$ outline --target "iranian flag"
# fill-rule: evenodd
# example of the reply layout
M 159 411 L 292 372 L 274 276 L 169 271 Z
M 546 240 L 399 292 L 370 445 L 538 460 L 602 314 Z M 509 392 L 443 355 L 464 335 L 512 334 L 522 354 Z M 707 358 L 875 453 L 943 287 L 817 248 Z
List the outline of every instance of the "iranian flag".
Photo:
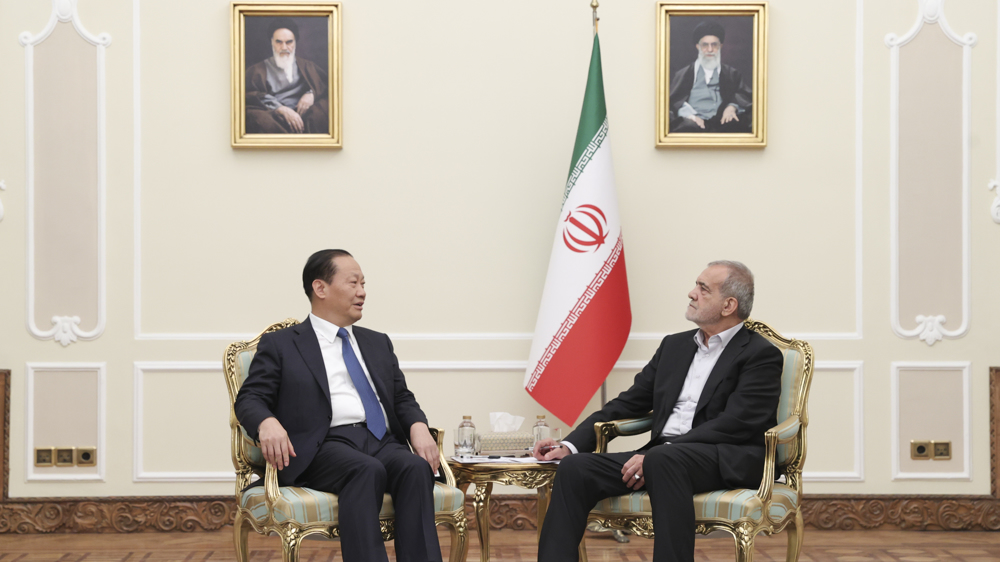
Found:
M 630 331 L 631 317 L 622 236 L 609 141 L 599 42 L 595 33 L 587 85 L 569 175 L 566 185 L 524 382 L 525 389 L 539 403 L 565 423 L 572 425 L 610 372 L 621 353 Z

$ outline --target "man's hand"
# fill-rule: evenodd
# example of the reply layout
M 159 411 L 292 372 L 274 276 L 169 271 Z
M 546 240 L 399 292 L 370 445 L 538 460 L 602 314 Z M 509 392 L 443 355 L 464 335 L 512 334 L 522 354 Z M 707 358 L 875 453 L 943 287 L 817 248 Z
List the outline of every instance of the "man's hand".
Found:
M 572 453 L 569 448 L 550 438 L 546 438 L 535 443 L 532 454 L 538 460 L 544 460 L 549 461 L 561 459 Z
M 687 119 L 691 120 L 696 123 L 699 127 L 703 129 L 705 128 L 705 124 L 704 120 L 696 115 L 692 115 L 687 117 Z
M 294 449 L 283 427 L 275 417 L 269 417 L 261 422 L 258 429 L 259 442 L 265 460 L 279 470 L 289 465 L 289 457 L 296 457 Z
M 729 122 L 734 120 L 738 122 L 739 120 L 737 116 L 737 110 L 736 106 L 732 105 L 728 105 L 725 109 L 722 116 L 721 120 L 721 124 L 725 124 Z
M 297 105 L 296 110 L 298 114 L 302 115 L 307 110 L 314 104 L 314 95 L 312 92 L 308 92 L 300 98 Z
M 289 126 L 295 133 L 302 133 L 304 129 L 304 124 L 300 115 L 292 109 L 282 105 L 275 110 L 278 114 Z
M 636 454 L 624 464 L 622 469 L 623 481 L 629 489 L 638 490 L 644 486 L 645 481 L 642 469 L 644 455 Z
M 417 422 L 410 426 L 410 442 L 416 454 L 427 461 L 436 474 L 439 469 L 440 463 L 439 450 L 436 442 L 431 435 L 428 426 L 422 422 Z

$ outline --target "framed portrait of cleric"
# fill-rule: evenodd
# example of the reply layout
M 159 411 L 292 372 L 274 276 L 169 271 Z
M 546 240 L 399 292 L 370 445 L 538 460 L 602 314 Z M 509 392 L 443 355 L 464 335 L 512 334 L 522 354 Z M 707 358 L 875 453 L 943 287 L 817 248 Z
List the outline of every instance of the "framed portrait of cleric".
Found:
M 657 10 L 656 147 L 701 146 L 766 147 L 767 41 L 767 1 L 733 1 L 712 3 L 692 2 L 658 2 Z
M 237 1 L 231 4 L 232 78 L 231 142 L 233 147 L 342 147 L 341 124 L 341 8 L 339 2 L 298 2 L 266 3 Z

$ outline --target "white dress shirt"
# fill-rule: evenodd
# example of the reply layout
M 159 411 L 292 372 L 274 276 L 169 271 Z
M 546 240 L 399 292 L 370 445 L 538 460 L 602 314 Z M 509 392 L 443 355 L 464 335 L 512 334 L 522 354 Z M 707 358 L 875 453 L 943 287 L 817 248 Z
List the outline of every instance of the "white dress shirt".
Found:
M 344 362 L 341 338 L 337 335 L 340 327 L 310 313 L 310 319 L 319 343 L 329 384 L 332 413 L 331 427 L 366 421 L 364 408 L 359 395 Z M 352 326 L 344 327 L 349 335 L 351 346 L 377 399 L 378 393 L 374 385 L 353 333 Z M 379 398 L 379 403 L 384 417 L 386 412 Z M 388 429 L 388 420 L 386 416 L 386 426 Z
M 707 344 L 703 341 L 703 332 L 699 329 L 694 335 L 694 339 L 697 349 L 685 379 L 683 387 L 671 414 L 666 423 L 662 432 L 664 436 L 673 436 L 685 434 L 691 430 L 697 405 L 707 380 L 723 351 L 734 336 L 744 324 L 740 323 L 735 326 L 709 338 Z
M 681 392 L 661 435 L 677 436 L 686 433 L 691 430 L 698 401 L 711 372 L 725 348 L 731 340 L 744 324 L 740 323 L 735 326 L 709 338 L 707 346 L 703 341 L 703 332 L 699 329 L 694 335 L 694 340 L 698 348 L 690 366 Z M 578 452 L 576 446 L 567 441 L 561 442 L 574 454 Z

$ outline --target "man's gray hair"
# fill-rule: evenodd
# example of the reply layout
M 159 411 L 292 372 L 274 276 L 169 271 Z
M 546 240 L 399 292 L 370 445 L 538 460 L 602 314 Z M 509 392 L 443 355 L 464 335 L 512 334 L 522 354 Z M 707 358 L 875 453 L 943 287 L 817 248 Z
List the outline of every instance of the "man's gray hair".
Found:
M 729 273 L 726 279 L 721 285 L 721 293 L 724 298 L 734 297 L 738 302 L 737 315 L 742 321 L 749 318 L 753 305 L 754 295 L 754 278 L 750 269 L 741 262 L 728 260 L 711 261 L 707 266 L 723 266 L 728 268 Z

